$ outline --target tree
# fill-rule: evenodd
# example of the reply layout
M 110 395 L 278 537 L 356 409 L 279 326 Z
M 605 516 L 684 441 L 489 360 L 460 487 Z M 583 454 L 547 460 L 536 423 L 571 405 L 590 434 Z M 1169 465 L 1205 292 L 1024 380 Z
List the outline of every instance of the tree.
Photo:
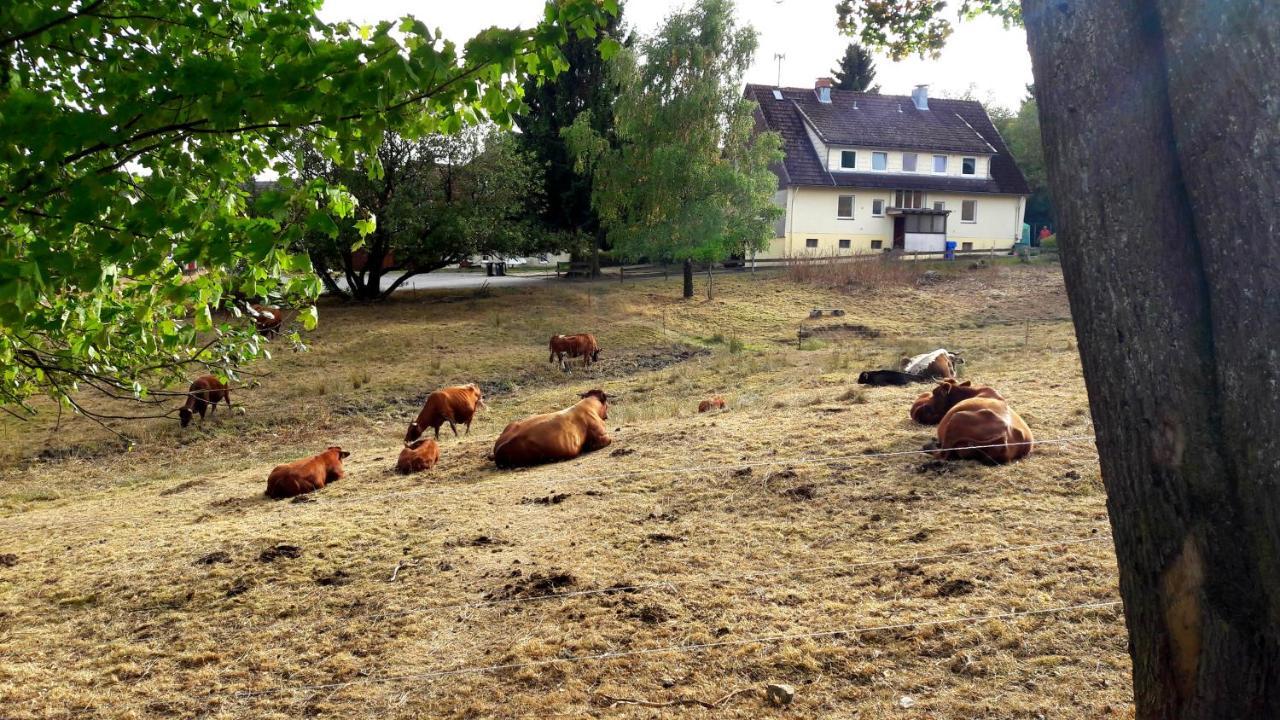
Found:
M 296 274 L 310 263 L 286 250 L 308 228 L 337 235 L 337 221 L 359 212 L 347 192 L 321 182 L 286 184 L 259 197 L 253 214 L 246 200 L 253 177 L 272 167 L 283 171 L 288 145 L 300 134 L 327 158 L 347 160 L 377 147 L 386 128 L 400 128 L 410 134 L 455 130 L 485 117 L 504 124 L 520 106 L 518 86 L 527 76 L 551 74 L 565 66 L 556 48 L 573 36 L 590 36 L 616 6 L 613 0 L 563 0 L 547 7 L 542 23 L 529 30 L 485 30 L 461 49 L 413 18 L 371 27 L 323 23 L 314 16 L 321 0 L 210 2 L 199 0 L 37 0 L 0 4 L 0 338 L 0 409 L 21 416 L 34 411 L 27 401 L 42 392 L 102 420 L 111 418 L 84 407 L 76 390 L 171 404 L 149 387 L 177 380 L 193 365 L 231 376 L 239 363 L 266 353 L 250 323 L 236 319 L 231 297 L 284 299 L 305 307 L 320 287 L 316 279 Z M 181 267 L 194 260 L 205 272 L 184 278 Z M 375 218 L 361 214 L 361 230 L 372 230 Z M 308 325 L 316 320 L 313 306 L 302 313 Z
M 1280 74 L 1258 70 L 1280 66 L 1280 4 L 1259 1 L 1112 3 L 1009 2 L 990 0 L 976 5 L 1026 20 L 1048 177 L 1055 198 L 1064 268 L 1090 399 L 1115 543 L 1131 651 L 1138 718 L 1280 718 L 1280 491 L 1275 480 L 1280 461 L 1280 365 L 1273 360 L 1280 327 L 1280 250 L 1271 220 L 1280 212 Z M 926 48 L 933 33 L 899 32 L 884 24 L 870 33 L 899 48 Z M 867 38 L 860 15 L 849 29 Z
M 538 214 L 545 231 L 559 236 L 563 247 L 572 248 L 576 260 L 583 248 L 589 246 L 593 277 L 599 274 L 599 254 L 604 238 L 603 230 L 592 204 L 592 176 L 576 169 L 562 133 L 585 111 L 591 113 L 593 131 L 604 138 L 612 135 L 613 102 L 619 90 L 606 71 L 606 61 L 619 46 L 615 36 L 619 33 L 622 19 L 620 14 L 609 19 L 597 37 L 572 38 L 560 48 L 568 68 L 553 78 L 531 77 L 524 84 L 524 101 L 526 108 L 515 117 L 522 146 L 534 154 L 543 171 L 543 190 Z
M 736 26 L 731 0 L 701 0 L 690 9 L 668 16 L 655 36 L 641 40 L 637 49 L 625 49 L 612 60 L 610 71 L 621 88 L 614 111 L 615 144 L 593 131 L 591 114 L 583 112 L 565 133 L 579 166 L 594 175 L 593 206 L 599 214 L 615 251 L 626 257 L 685 262 L 685 297 L 692 297 L 692 261 L 711 262 L 762 248 L 780 211 L 771 201 L 777 182 L 768 165 L 781 158 L 780 139 L 773 132 L 753 136 L 753 103 L 743 97 L 741 80 L 757 45 L 754 31 Z
M 870 52 L 858 43 L 850 43 L 847 47 L 844 54 L 840 60 L 838 68 L 832 69 L 837 88 L 843 90 L 878 93 L 879 86 L 871 86 L 876 74 L 876 68 Z
M 378 216 L 378 225 L 362 239 L 356 221 L 340 221 L 338 235 L 310 231 L 302 243 L 318 276 L 331 293 L 365 301 L 385 299 L 410 278 L 451 265 L 478 254 L 517 255 L 548 250 L 538 239 L 547 237 L 528 217 L 527 208 L 537 209 L 542 190 L 541 175 L 528 154 L 519 148 L 513 136 L 490 127 L 474 126 L 452 134 L 434 134 L 413 141 L 389 132 L 373 158 L 357 156 L 352 167 L 344 167 L 304 148 L 301 177 L 321 179 L 348 189 L 362 208 Z M 374 177 L 362 169 L 375 161 L 382 171 Z M 337 272 L 343 282 L 336 281 L 332 273 Z M 391 278 L 384 288 L 383 278 Z

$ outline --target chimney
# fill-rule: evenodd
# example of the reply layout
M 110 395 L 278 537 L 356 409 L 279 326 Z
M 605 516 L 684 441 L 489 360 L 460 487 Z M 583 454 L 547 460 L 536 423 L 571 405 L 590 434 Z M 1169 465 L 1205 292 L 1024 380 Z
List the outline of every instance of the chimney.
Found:
M 929 110 L 927 84 L 920 84 L 915 86 L 912 92 L 912 100 L 917 110 Z
M 815 91 L 820 102 L 827 103 L 831 103 L 831 90 L 834 83 L 831 77 L 822 77 L 815 80 Z

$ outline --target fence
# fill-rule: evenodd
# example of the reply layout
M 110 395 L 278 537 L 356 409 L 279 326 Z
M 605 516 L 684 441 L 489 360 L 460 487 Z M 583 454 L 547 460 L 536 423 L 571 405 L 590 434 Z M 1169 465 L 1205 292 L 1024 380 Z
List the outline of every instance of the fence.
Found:
M 981 250 L 954 251 L 949 259 L 944 251 L 887 251 L 883 253 L 855 253 L 846 255 L 804 256 L 794 256 L 771 258 L 734 259 L 718 263 L 695 263 L 693 267 L 695 274 L 722 274 L 785 269 L 789 267 L 809 265 L 835 265 L 859 262 L 883 261 L 894 259 L 906 262 L 917 262 L 971 259 L 985 259 L 1011 255 L 1009 249 L 993 248 Z M 667 279 L 684 271 L 681 264 L 648 263 L 618 266 L 618 282 L 660 277 Z M 1056 253 L 1043 251 L 1039 248 L 1030 248 L 1021 251 L 1019 256 L 1032 257 L 1043 255 L 1056 257 Z M 587 263 L 572 263 L 586 268 Z M 571 263 L 561 263 L 567 267 Z

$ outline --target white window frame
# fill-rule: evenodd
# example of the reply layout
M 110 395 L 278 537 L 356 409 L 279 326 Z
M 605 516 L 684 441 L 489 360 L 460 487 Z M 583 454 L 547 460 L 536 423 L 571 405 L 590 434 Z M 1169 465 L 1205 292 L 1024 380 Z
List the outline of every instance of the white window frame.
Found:
M 837 209 L 836 218 L 842 220 L 855 220 L 856 196 L 852 194 L 843 194 L 837 196 Z M 845 198 L 849 198 L 849 215 L 844 215 L 840 214 L 840 203 Z
M 977 204 L 976 200 L 963 200 L 961 210 L 961 223 L 974 224 L 977 222 Z M 972 217 L 966 220 L 964 216 L 964 212 L 966 205 L 972 207 Z
M 888 167 L 888 152 L 874 151 L 872 153 L 872 171 L 887 171 Z M 877 167 L 877 158 L 882 159 L 881 167 Z
M 903 172 L 909 172 L 913 173 L 918 172 L 918 153 L 912 152 L 904 152 L 902 155 L 902 168 Z M 909 155 L 912 159 L 912 168 L 908 169 L 906 160 Z
M 881 218 L 885 216 L 885 207 L 886 201 L 883 199 L 874 199 L 872 202 L 872 217 L 881 217 Z M 877 204 L 879 204 L 879 210 L 877 213 L 876 208 Z
M 933 209 L 936 211 L 945 211 L 946 209 L 945 205 L 946 205 L 944 201 L 933 201 Z
M 963 157 L 962 160 L 961 174 L 964 175 L 977 176 L 977 157 Z M 966 161 L 972 161 L 973 172 L 964 172 Z
M 845 170 L 856 169 L 857 163 L 857 151 L 853 150 L 842 150 L 840 153 L 840 169 Z M 845 165 L 844 161 L 846 154 L 852 155 L 853 161 L 851 165 Z
M 946 174 L 949 160 L 947 155 L 933 155 L 933 173 Z M 942 168 L 938 170 L 938 161 L 942 160 Z

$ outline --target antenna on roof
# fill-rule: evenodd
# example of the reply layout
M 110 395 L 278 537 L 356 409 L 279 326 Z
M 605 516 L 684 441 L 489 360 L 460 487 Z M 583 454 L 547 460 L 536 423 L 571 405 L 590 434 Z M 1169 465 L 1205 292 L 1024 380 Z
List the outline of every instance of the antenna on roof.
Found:
M 776 87 L 781 87 L 781 83 L 782 63 L 785 59 L 786 55 L 782 53 L 775 53 L 773 57 L 777 61 L 778 69 L 777 80 Z

